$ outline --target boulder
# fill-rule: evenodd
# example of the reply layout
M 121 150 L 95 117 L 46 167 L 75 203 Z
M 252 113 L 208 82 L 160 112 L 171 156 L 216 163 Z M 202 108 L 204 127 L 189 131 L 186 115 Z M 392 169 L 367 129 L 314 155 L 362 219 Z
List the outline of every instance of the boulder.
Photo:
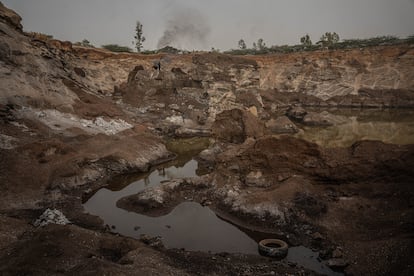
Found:
M 260 187 L 269 187 L 271 184 L 272 183 L 266 180 L 261 171 L 251 171 L 250 173 L 246 175 L 245 183 L 247 186 Z M 234 165 L 232 166 L 236 166 L 238 165 Z M 230 166 L 229 169 L 231 169 Z
M 213 124 L 212 129 L 213 134 L 217 139 L 222 140 L 226 142 L 239 144 L 244 142 L 248 136 L 249 137 L 258 138 L 263 136 L 264 132 L 264 127 L 260 120 L 256 117 L 249 111 L 238 109 L 233 109 L 224 111 L 216 116 L 216 120 Z
M 222 148 L 217 144 L 213 144 L 208 148 L 200 152 L 198 159 L 204 162 L 213 162 L 218 154 L 222 152 Z
M 82 77 L 86 77 L 86 73 L 85 72 L 82 68 L 76 67 L 75 66 L 74 71 L 78 76 Z M 120 89 L 116 86 L 115 85 L 114 90 Z
M 292 133 L 297 133 L 298 129 L 296 125 L 286 116 L 282 116 L 275 119 L 268 120 L 265 124 L 266 128 L 273 133 L 279 134 Z
M 289 107 L 289 108 L 286 113 L 286 115 L 290 118 L 294 120 L 301 121 L 302 121 L 305 116 L 307 113 L 307 111 L 303 108 L 300 106 L 292 106 L 294 107 Z

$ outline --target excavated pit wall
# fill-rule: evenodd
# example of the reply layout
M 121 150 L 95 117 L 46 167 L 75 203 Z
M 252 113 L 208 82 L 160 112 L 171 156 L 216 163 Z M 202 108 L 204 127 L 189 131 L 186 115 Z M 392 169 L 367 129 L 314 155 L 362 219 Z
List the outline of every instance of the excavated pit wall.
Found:
M 365 90 L 414 90 L 414 45 L 397 45 L 395 46 L 382 46 L 360 49 L 338 50 L 330 50 L 261 56 L 246 56 L 236 57 L 217 54 L 198 53 L 185 55 L 169 55 L 163 54 L 146 56 L 134 54 L 113 54 L 99 50 L 76 47 L 73 50 L 75 54 L 84 58 L 77 61 L 77 67 L 84 67 L 86 74 L 99 79 L 100 84 L 105 83 L 102 91 L 111 92 L 113 85 L 118 85 L 127 80 L 128 73 L 137 65 L 142 65 L 145 70 L 152 71 L 152 62 L 160 58 L 163 65 L 162 71 L 169 71 L 173 68 L 179 68 L 194 80 L 201 80 L 210 90 L 246 90 L 253 89 L 300 93 L 316 97 L 323 100 L 327 100 L 336 96 L 356 95 Z
M 154 61 L 161 60 L 163 73 L 172 75 L 172 79 L 177 78 L 177 72 L 172 72 L 173 68 L 179 68 L 188 80 L 196 81 L 200 84 L 198 93 L 207 92 L 210 96 L 210 113 L 216 114 L 228 109 L 254 106 L 258 109 L 299 103 L 316 106 L 386 107 L 414 107 L 414 69 L 414 47 L 410 45 L 397 45 L 345 50 L 308 52 L 262 56 L 245 56 L 237 57 L 210 53 L 197 53 L 185 55 L 172 55 L 162 54 L 156 55 L 122 54 L 112 53 L 98 49 L 91 49 L 74 46 L 70 51 L 64 51 L 53 46 L 48 48 L 48 54 L 59 58 L 65 65 L 62 74 L 71 79 L 93 93 L 105 96 L 130 94 L 128 98 L 137 98 L 136 80 L 128 80 L 128 76 L 136 66 L 142 66 L 147 73 L 147 78 L 156 78 L 157 73 L 152 67 Z M 39 87 L 50 86 L 60 94 L 66 91 L 61 97 L 73 97 L 64 89 L 55 88 L 53 82 L 44 82 L 40 76 Z M 172 82 L 172 86 L 179 90 L 187 86 Z M 40 68 L 50 74 L 52 70 Z M 191 90 L 183 89 L 183 94 Z M 1 95 L 9 95 L 7 91 Z M 126 99 L 134 104 L 134 100 Z M 3 89 L 9 88 L 4 84 Z M 47 55 L 41 52 L 40 56 Z
M 77 47 L 68 42 L 31 37 L 21 31 L 20 16 L 0 5 L 0 105 L 1 127 L 0 182 L 5 186 L 0 206 L 3 229 L 12 221 L 19 225 L 19 231 L 44 231 L 31 229 L 27 222 L 37 211 L 53 204 L 58 204 L 75 225 L 69 229 L 74 232 L 84 231 L 78 225 L 97 226 L 90 219 L 83 217 L 75 190 L 99 181 L 104 173 L 109 176 L 131 170 L 147 171 L 149 165 L 169 156 L 161 140 L 147 130 L 144 125 L 135 124 L 130 116 L 144 117 L 148 114 L 123 109 L 122 102 L 162 114 L 174 115 L 172 111 L 183 114 L 190 109 L 194 114 L 193 119 L 197 118 L 196 109 L 207 112 L 211 121 L 222 111 L 238 108 L 251 108 L 250 112 L 264 119 L 267 113 L 276 112 L 279 106 L 298 104 L 324 106 L 413 107 L 413 45 L 405 45 L 334 51 L 321 51 L 279 55 L 238 57 L 209 53 L 194 53 L 186 55 L 155 55 L 117 54 L 102 50 Z M 319 209 L 319 200 L 329 204 L 321 225 L 331 229 L 330 238 L 339 242 L 342 236 L 353 238 L 344 240 L 346 257 L 361 263 L 356 272 L 381 265 L 386 273 L 391 265 L 383 261 L 398 250 L 384 251 L 379 242 L 373 238 L 372 243 L 366 246 L 365 232 L 359 237 L 360 245 L 353 248 L 361 224 L 356 221 L 349 227 L 349 217 L 359 217 L 363 207 L 367 215 L 361 219 L 371 235 L 380 240 L 399 231 L 402 235 L 394 243 L 400 253 L 396 258 L 404 265 L 410 262 L 403 260 L 410 248 L 402 248 L 399 244 L 407 244 L 405 231 L 412 225 L 410 204 L 412 174 L 403 172 L 395 175 L 395 183 L 390 184 L 389 175 L 382 181 L 353 183 L 360 194 L 345 185 L 331 186 L 326 194 L 323 186 L 312 185 L 280 172 L 279 182 L 285 187 L 303 190 L 303 185 L 315 190 L 315 198 L 306 194 L 295 198 L 297 204 L 307 210 L 307 204 Z M 38 247 L 26 249 L 24 245 L 20 248 L 10 242 L 7 235 L 18 241 L 21 237 L 12 229 L 6 229 L 0 244 L 8 250 L 2 255 L 5 261 L 0 270 L 20 269 L 26 260 L 24 256 L 39 256 Z M 261 172 L 245 170 L 246 184 L 259 186 L 252 195 L 248 190 L 251 204 L 261 204 L 267 196 L 271 202 L 280 194 L 276 189 L 274 195 L 262 189 Z M 128 129 L 113 135 L 89 133 L 76 126 L 104 126 L 112 122 L 124 122 Z M 243 113 L 230 111 L 232 117 L 236 117 L 242 128 L 234 134 L 235 139 L 252 125 L 251 132 L 260 134 L 261 130 L 255 120 Z M 64 240 L 69 236 L 60 232 L 68 228 L 46 228 L 58 233 L 50 238 L 52 242 Z M 43 123 L 49 116 L 68 118 L 68 127 L 49 119 L 51 128 Z M 153 61 L 162 59 L 162 74 L 158 75 L 152 67 Z M 90 263 L 90 249 L 74 263 Z M 376 220 L 378 215 L 377 207 L 387 215 L 383 223 Z M 138 65 L 142 67 L 143 74 L 138 77 L 130 75 Z M 49 260 L 39 264 L 44 271 L 52 271 Z M 395 218 L 408 211 L 406 217 L 400 216 L 400 228 L 393 228 Z M 62 252 L 78 252 L 78 248 L 62 247 Z M 412 163 L 412 146 L 404 159 Z M 164 103 L 176 91 L 180 98 Z M 240 198 L 235 192 L 235 183 L 229 199 Z M 391 164 L 409 168 L 395 158 Z M 67 265 L 71 257 L 58 253 Z M 149 254 L 138 254 L 132 263 L 138 264 L 138 259 Z M 315 239 L 321 240 L 321 233 L 310 233 Z M 376 184 L 377 194 L 371 194 L 372 184 Z M 370 151 L 364 152 L 363 146 L 360 151 L 363 156 L 370 156 Z M 31 235 L 25 235 L 24 240 L 32 244 Z M 19 117 L 25 112 L 39 116 Z M 190 120 L 178 115 L 169 119 Z M 311 162 L 307 162 L 305 171 L 315 165 Z M 97 261 L 105 254 L 96 251 Z M 142 95 L 154 102 L 140 101 Z M 384 167 L 395 171 L 388 161 Z M 396 200 L 389 204 L 382 197 Z M 235 155 L 230 151 L 228 155 L 230 161 Z M 156 84 L 160 91 L 149 89 Z M 114 248 L 120 241 L 115 242 L 108 248 Z M 353 145 L 352 150 L 357 153 L 359 148 Z M 44 245 L 44 239 L 39 236 L 39 242 Z M 333 160 L 331 166 L 337 166 L 337 161 Z M 377 265 L 372 266 L 371 255 Z M 377 275 L 381 273 L 353 273 Z M 364 207 L 358 202 L 368 202 Z M 158 263 L 166 263 L 159 257 Z M 372 143 L 374 149 L 381 148 Z M 113 102 L 120 100 L 120 106 Z M 14 256 L 6 252 L 16 252 Z M 237 206 L 238 201 L 230 202 Z

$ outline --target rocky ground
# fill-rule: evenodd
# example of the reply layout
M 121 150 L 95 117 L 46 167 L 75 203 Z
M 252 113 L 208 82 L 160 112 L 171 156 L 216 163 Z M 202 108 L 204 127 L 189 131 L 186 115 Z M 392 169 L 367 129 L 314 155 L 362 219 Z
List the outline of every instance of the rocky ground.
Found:
M 2 195 L 0 206 L 0 271 L 2 275 L 56 275 L 63 274 L 86 275 L 106 274 L 113 275 L 292 275 L 312 275 L 316 273 L 288 263 L 257 256 L 195 252 L 164 248 L 158 241 L 149 238 L 140 241 L 114 234 L 104 227 L 102 219 L 83 212 L 82 201 L 119 174 L 146 171 L 177 156 L 165 147 L 166 140 L 191 137 L 208 137 L 211 144 L 196 157 L 206 174 L 199 177 L 174 180 L 117 201 L 121 208 L 154 216 L 167 213 L 191 195 L 194 200 L 208 206 L 223 218 L 250 229 L 278 234 L 291 245 L 303 245 L 319 251 L 322 259 L 349 275 L 413 275 L 414 177 L 414 141 L 409 138 L 401 145 L 372 141 L 358 141 L 344 147 L 312 143 L 301 138 L 306 127 L 353 126 L 348 117 L 312 108 L 341 107 L 376 108 L 388 107 L 412 109 L 414 105 L 414 45 L 405 45 L 334 51 L 321 51 L 280 55 L 241 57 L 207 53 L 195 53 L 184 55 L 160 55 L 118 54 L 98 49 L 85 48 L 23 32 L 18 15 L 0 4 L 0 184 Z M 46 209 L 62 211 L 49 213 L 51 224 L 35 222 Z M 158 59 L 163 64 L 160 73 L 151 66 Z

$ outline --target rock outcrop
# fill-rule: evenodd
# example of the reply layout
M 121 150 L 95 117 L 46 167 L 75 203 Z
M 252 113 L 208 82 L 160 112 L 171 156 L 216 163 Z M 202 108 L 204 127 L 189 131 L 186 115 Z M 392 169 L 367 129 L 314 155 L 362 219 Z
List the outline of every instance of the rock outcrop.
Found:
M 256 58 L 260 68 L 260 88 L 265 89 L 276 89 L 282 92 L 289 92 L 304 93 L 325 100 L 338 96 L 355 95 L 360 95 L 364 89 L 379 90 L 413 90 L 414 71 L 412 69 L 414 65 L 414 49 L 409 44 L 397 47 L 377 47 L 361 49 L 307 52 L 292 54 L 261 57 Z
M 111 55 L 106 64 L 96 62 L 77 56 L 71 43 L 48 39 L 46 36 L 31 35 L 23 33 L 20 23 L 21 18 L 12 11 L 0 4 L 0 122 L 1 126 L 0 141 L 0 180 L 6 187 L 0 209 L 4 211 L 17 208 L 34 208 L 39 202 L 48 201 L 47 190 L 71 190 L 96 182 L 108 176 L 127 171 L 146 171 L 152 165 L 172 157 L 160 139 L 149 132 L 145 126 L 135 124 L 125 112 L 110 99 L 104 97 L 105 93 L 111 93 L 118 80 L 115 72 L 128 73 L 129 68 L 122 70 L 117 55 Z M 109 65 L 116 64 L 116 68 Z
M 13 10 L 9 9 L 6 7 L 0 2 L 0 20 L 4 22 L 9 24 L 16 29 L 22 31 L 23 27 L 21 23 L 22 18 L 16 13 Z
M 237 109 L 232 110 L 224 111 L 218 114 L 212 127 L 212 131 L 216 139 L 230 143 L 243 143 L 248 137 L 259 138 L 264 135 L 264 127 L 262 122 L 249 111 Z
M 210 126 L 221 112 L 229 110 L 255 108 L 260 119 L 266 119 L 270 116 L 279 115 L 290 106 L 295 105 L 319 107 L 356 107 L 360 108 L 387 107 L 414 107 L 414 84 L 412 80 L 414 64 L 414 51 L 411 45 L 383 46 L 361 50 L 319 51 L 280 55 L 237 57 L 213 53 L 193 54 L 186 56 L 169 56 L 157 57 L 163 63 L 161 72 L 155 71 L 145 59 L 129 73 L 128 81 L 116 88 L 117 96 L 124 102 L 150 112 L 159 110 L 160 104 L 171 107 L 165 110 L 167 115 L 179 115 L 190 119 L 196 123 L 200 121 Z M 304 122 L 308 124 L 323 124 L 323 119 L 329 121 L 334 118 L 311 117 L 309 113 Z

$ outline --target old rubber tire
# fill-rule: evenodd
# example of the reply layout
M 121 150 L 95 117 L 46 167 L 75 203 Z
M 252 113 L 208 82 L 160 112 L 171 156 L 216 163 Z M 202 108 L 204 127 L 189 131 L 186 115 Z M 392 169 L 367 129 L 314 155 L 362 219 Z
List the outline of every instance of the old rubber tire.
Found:
M 266 256 L 278 258 L 285 258 L 288 252 L 288 247 L 287 243 L 281 240 L 277 239 L 263 239 L 265 240 L 261 240 L 258 244 L 259 253 Z

